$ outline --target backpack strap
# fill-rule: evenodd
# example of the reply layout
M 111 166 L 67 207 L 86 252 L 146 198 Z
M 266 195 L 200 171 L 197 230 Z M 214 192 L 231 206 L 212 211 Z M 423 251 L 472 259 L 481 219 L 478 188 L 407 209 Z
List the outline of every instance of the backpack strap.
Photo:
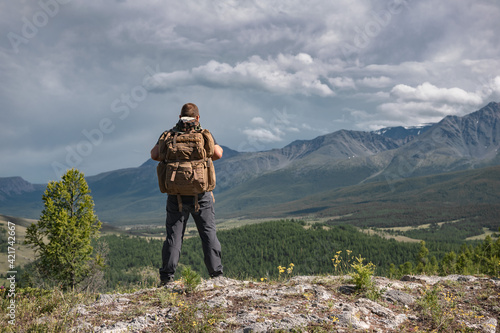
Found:
M 179 161 L 177 161 L 174 168 L 173 169 L 173 170 L 170 181 L 172 182 L 176 179 L 175 178 L 179 165 Z
M 173 142 L 173 148 L 175 148 L 177 143 L 177 137 L 179 133 L 180 132 L 175 132 Z
M 177 194 L 178 208 L 180 213 L 181 212 L 182 212 L 183 207 L 182 203 L 182 199 L 180 194 Z
M 176 158 L 176 162 L 175 167 L 172 173 L 171 178 L 172 183 L 175 179 L 176 173 L 179 166 L 179 160 L 177 156 Z M 177 143 L 177 137 L 179 133 L 180 132 L 175 132 L 173 140 L 172 147 L 175 148 Z M 181 205 L 180 207 L 182 207 L 182 202 Z M 182 210 L 181 208 L 180 212 Z
M 194 195 L 195 213 L 196 212 L 198 212 L 200 208 L 198 200 L 198 195 Z

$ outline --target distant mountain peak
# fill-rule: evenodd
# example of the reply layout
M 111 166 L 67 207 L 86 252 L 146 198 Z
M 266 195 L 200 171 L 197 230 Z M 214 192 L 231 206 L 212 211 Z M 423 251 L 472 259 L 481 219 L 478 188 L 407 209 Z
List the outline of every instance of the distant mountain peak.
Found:
M 491 102 L 487 104 L 484 108 L 490 108 L 500 110 L 500 102 Z
M 2 200 L 9 196 L 22 194 L 28 192 L 32 192 L 36 190 L 34 185 L 20 177 L 16 176 L 17 177 L 0 177 L 0 200 Z
M 399 126 L 382 128 L 378 130 L 370 132 L 392 139 L 396 141 L 400 146 L 405 144 L 413 140 L 420 135 L 424 133 L 435 124 L 430 123 L 426 124 L 414 126 Z

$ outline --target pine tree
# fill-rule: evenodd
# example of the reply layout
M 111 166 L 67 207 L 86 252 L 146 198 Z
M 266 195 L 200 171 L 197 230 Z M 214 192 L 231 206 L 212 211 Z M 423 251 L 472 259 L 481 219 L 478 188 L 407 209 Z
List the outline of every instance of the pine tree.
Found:
M 457 256 L 455 252 L 451 251 L 445 255 L 441 261 L 441 274 L 444 275 L 455 274 L 456 272 L 456 266 Z
M 87 183 L 82 173 L 75 169 L 70 169 L 63 175 L 61 181 L 50 181 L 42 198 L 44 205 L 44 209 L 38 222 L 31 225 L 27 230 L 26 243 L 31 245 L 37 254 L 38 268 L 43 277 L 57 281 L 63 288 L 74 287 L 90 273 L 90 260 L 96 260 L 98 264 L 102 264 L 100 257 L 92 258 L 93 249 L 91 245 L 91 240 L 98 237 L 101 224 L 94 212 L 94 203 Z
M 428 257 L 429 251 L 426 247 L 425 241 L 422 240 L 420 243 L 420 249 L 418 255 L 418 259 L 416 269 L 418 273 L 430 273 L 428 270 L 428 265 L 429 261 Z

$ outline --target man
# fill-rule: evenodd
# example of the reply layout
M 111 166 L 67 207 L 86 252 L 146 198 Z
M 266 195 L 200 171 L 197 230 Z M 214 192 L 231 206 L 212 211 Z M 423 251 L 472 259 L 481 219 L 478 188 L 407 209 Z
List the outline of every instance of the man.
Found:
M 182 244 L 187 222 L 191 213 L 193 217 L 201 239 L 204 255 L 204 261 L 210 276 L 213 277 L 222 276 L 223 272 L 223 267 L 221 263 L 221 246 L 216 235 L 216 227 L 212 192 L 205 192 L 197 195 L 197 199 L 193 196 L 182 196 L 169 194 L 167 198 L 166 237 L 162 250 L 162 266 L 160 269 L 160 275 L 161 285 L 164 285 L 174 280 L 174 275 L 180 256 Z M 179 121 L 174 129 L 178 130 L 186 127 L 194 125 L 200 128 L 199 123 L 199 111 L 197 106 L 192 103 L 187 103 L 182 108 L 179 117 Z M 214 140 L 214 152 L 211 157 L 212 161 L 222 158 L 223 150 Z M 151 157 L 153 160 L 160 161 L 160 153 L 159 142 L 151 149 Z M 181 203 L 177 202 L 180 197 Z

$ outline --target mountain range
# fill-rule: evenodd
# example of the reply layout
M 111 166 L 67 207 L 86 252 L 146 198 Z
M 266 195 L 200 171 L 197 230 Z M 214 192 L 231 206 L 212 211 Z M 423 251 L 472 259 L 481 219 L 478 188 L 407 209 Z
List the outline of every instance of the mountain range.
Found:
M 392 127 L 370 132 L 343 130 L 317 137 L 311 140 L 297 140 L 280 149 L 257 152 L 238 152 L 224 146 L 224 158 L 214 162 L 217 174 L 217 186 L 215 191 L 217 216 L 222 217 L 260 216 L 268 212 L 270 216 L 277 205 L 284 207 L 293 202 L 309 202 L 311 206 L 322 198 L 320 194 L 336 189 L 350 187 L 361 187 L 371 183 L 392 184 L 417 177 L 472 170 L 500 165 L 498 150 L 500 146 L 500 103 L 492 102 L 479 110 L 461 117 L 448 115 L 438 123 L 415 127 Z M 101 220 L 115 225 L 128 224 L 160 223 L 164 220 L 166 195 L 159 193 L 156 176 L 156 161 L 148 160 L 139 167 L 116 170 L 86 177 L 94 199 L 96 212 Z M 42 208 L 41 196 L 46 185 L 29 183 L 20 177 L 0 178 L 0 214 L 38 218 Z M 465 175 L 459 174 L 462 182 Z M 370 193 L 364 193 L 369 199 Z

